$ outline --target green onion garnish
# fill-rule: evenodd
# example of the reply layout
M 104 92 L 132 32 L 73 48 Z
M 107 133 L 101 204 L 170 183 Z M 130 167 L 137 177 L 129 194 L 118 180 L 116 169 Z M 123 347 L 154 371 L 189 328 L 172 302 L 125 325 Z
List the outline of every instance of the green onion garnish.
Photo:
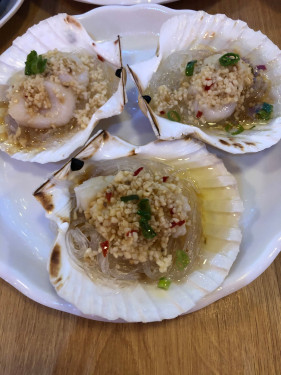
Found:
M 146 211 L 140 210 L 138 210 L 137 213 L 139 215 L 143 218 L 148 221 L 149 220 L 151 219 L 151 213 Z
M 188 255 L 185 251 L 181 250 L 177 250 L 176 253 L 176 258 L 175 262 L 176 266 L 179 270 L 181 270 L 185 269 L 190 262 L 190 259 Z
M 138 205 L 139 209 L 136 213 L 141 216 L 140 220 L 139 221 L 143 236 L 148 239 L 154 238 L 156 235 L 155 231 L 151 227 L 148 222 L 151 218 L 151 209 L 149 201 L 149 199 L 145 198 L 139 201 Z
M 151 239 L 155 237 L 156 235 L 155 231 L 152 228 L 148 223 L 148 220 L 146 218 L 142 217 L 141 216 L 139 223 L 140 223 L 140 227 L 142 231 L 143 236 L 147 239 Z
M 150 220 L 151 218 L 151 208 L 150 206 L 149 199 L 145 198 L 146 199 L 141 199 L 138 204 L 139 211 L 138 209 L 137 214 L 146 219 L 146 220 Z
M 269 120 L 273 111 L 273 105 L 272 105 L 268 103 L 264 102 L 261 109 L 256 113 L 257 118 L 264 120 Z
M 47 59 L 43 59 L 42 55 L 40 55 L 38 56 L 37 52 L 34 50 L 28 54 L 27 59 L 25 63 L 25 75 L 32 75 L 39 74 L 44 72 L 46 67 Z
M 230 134 L 233 135 L 237 135 L 241 133 L 245 130 L 243 126 L 242 125 L 238 125 L 238 129 Z
M 240 59 L 240 56 L 238 54 L 232 53 L 227 53 L 225 54 L 219 58 L 219 61 L 222 66 L 229 66 L 237 64 Z
M 139 196 L 137 195 L 129 195 L 127 196 L 123 196 L 121 197 L 121 201 L 126 202 L 133 200 L 139 200 Z
M 198 60 L 193 60 L 189 62 L 188 62 L 185 69 L 185 75 L 188 76 L 192 76 L 194 72 L 194 66 L 197 61 Z
M 231 128 L 232 130 L 232 125 L 231 124 L 227 124 L 226 126 L 225 124 L 225 128 L 226 132 L 230 132 Z
M 181 118 L 179 114 L 177 113 L 179 112 L 173 111 L 169 111 L 167 114 L 168 119 L 172 121 L 179 122 L 180 122 Z
M 233 126 L 231 124 L 227 124 L 225 127 L 225 130 L 231 135 L 237 135 L 241 133 L 245 130 L 243 126 L 239 124 L 236 131 L 232 132 L 229 130 L 231 130 Z
M 168 290 L 171 284 L 171 280 L 170 280 L 165 277 L 161 277 L 158 282 L 158 288 L 165 289 L 163 290 Z

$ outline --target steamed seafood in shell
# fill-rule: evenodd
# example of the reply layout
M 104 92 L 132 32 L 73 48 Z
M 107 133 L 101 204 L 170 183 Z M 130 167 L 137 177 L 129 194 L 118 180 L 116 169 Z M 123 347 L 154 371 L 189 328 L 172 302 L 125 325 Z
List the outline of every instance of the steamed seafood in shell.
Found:
M 160 31 L 159 44 L 156 54 L 152 59 L 131 66 L 130 70 L 141 94 L 139 102 L 143 111 L 151 121 L 155 134 L 161 139 L 175 139 L 189 134 L 223 150 L 233 153 L 255 152 L 274 145 L 281 138 L 279 93 L 281 84 L 280 74 L 281 56 L 280 50 L 262 33 L 252 31 L 243 21 L 234 21 L 223 15 L 209 15 L 204 12 L 194 12 L 193 14 L 176 16 L 165 22 Z
M 57 223 L 58 233 L 50 258 L 49 267 L 50 279 L 59 295 L 76 306 L 82 313 L 112 320 L 119 318 L 128 321 L 152 321 L 171 318 L 188 311 L 204 296 L 214 290 L 222 283 L 238 253 L 241 240 L 241 232 L 239 228 L 239 218 L 243 207 L 238 193 L 235 179 L 228 173 L 220 160 L 208 152 L 201 142 L 188 139 L 169 142 L 159 141 L 136 147 L 104 132 L 93 137 L 81 152 L 33 193 L 47 212 L 47 217 Z
M 59 14 L 32 27 L 23 36 L 16 39 L 11 47 L 0 58 L 0 143 L 0 148 L 17 159 L 35 161 L 42 163 L 64 159 L 76 149 L 85 143 L 99 120 L 120 113 L 124 107 L 125 99 L 124 85 L 125 79 L 122 69 L 120 42 L 119 38 L 113 42 L 96 43 L 92 40 L 79 22 L 66 14 Z

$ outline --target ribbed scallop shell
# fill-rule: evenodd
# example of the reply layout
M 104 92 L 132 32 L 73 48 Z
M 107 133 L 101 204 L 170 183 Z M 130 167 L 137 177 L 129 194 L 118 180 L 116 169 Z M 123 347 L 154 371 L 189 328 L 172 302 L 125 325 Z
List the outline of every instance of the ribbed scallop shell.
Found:
M 260 151 L 273 145 L 279 141 L 281 137 L 281 60 L 281 51 L 261 32 L 250 29 L 245 22 L 239 20 L 235 21 L 222 14 L 212 15 L 199 11 L 192 14 L 176 16 L 165 22 L 160 31 L 158 48 L 155 56 L 149 60 L 133 65 L 129 68 L 132 75 L 135 80 L 141 95 L 145 95 L 145 90 L 148 86 L 154 72 L 156 72 L 161 60 L 178 51 L 203 48 L 202 46 L 209 47 L 216 51 L 237 51 L 254 65 L 266 65 L 267 69 L 266 73 L 272 85 L 271 92 L 274 102 L 274 118 L 264 125 L 259 125 L 236 136 L 232 136 L 223 130 L 213 129 L 202 129 L 191 125 L 187 125 L 177 122 L 172 122 L 155 114 L 147 103 L 140 97 L 140 106 L 147 115 L 151 123 L 156 136 L 161 139 L 177 139 L 186 135 L 190 135 L 223 150 L 235 154 Z
M 110 320 L 121 319 L 128 322 L 149 322 L 173 318 L 192 309 L 199 300 L 208 294 L 217 289 L 227 275 L 238 253 L 241 240 L 241 232 L 239 228 L 239 218 L 243 209 L 243 205 L 238 192 L 235 179 L 226 169 L 221 160 L 207 151 L 205 145 L 199 141 L 187 138 L 173 141 L 156 141 L 143 146 L 134 146 L 106 132 L 102 132 L 94 136 L 90 142 L 76 157 L 82 160 L 101 160 L 136 155 L 152 159 L 156 158 L 167 164 L 171 164 L 188 170 L 199 190 L 199 198 L 202 209 L 202 222 L 204 242 L 199 263 L 182 284 L 173 283 L 168 291 L 160 290 L 156 285 L 140 284 L 124 287 L 117 289 L 113 284 L 111 288 L 92 281 L 83 271 L 74 264 L 68 253 L 65 243 L 65 235 L 69 225 L 70 213 L 70 194 L 66 185 L 59 183 L 54 185 L 54 180 L 49 180 L 35 191 L 34 195 L 47 211 L 47 217 L 58 224 L 58 235 L 51 253 L 48 267 L 51 282 L 60 296 L 77 307 L 84 314 L 92 318 L 99 317 Z M 71 173 L 70 161 L 54 175 L 60 181 L 66 180 Z
M 39 23 L 29 28 L 25 34 L 15 39 L 12 46 L 0 56 L 0 84 L 6 84 L 10 77 L 18 71 L 24 69 L 27 55 L 34 49 L 39 54 L 56 49 L 63 52 L 73 52 L 86 51 L 90 54 L 99 58 L 99 60 L 109 62 L 116 69 L 122 68 L 122 63 L 120 41 L 116 35 L 116 40 L 100 43 L 96 43 L 88 34 L 82 25 L 74 18 L 66 14 L 58 14 Z M 66 158 L 75 150 L 86 143 L 99 120 L 113 116 L 122 112 L 126 99 L 126 95 L 124 90 L 126 78 L 123 69 L 121 73 L 121 78 L 116 91 L 106 103 L 94 113 L 87 127 L 77 132 L 71 140 L 59 142 L 46 150 L 40 151 L 17 152 L 10 156 L 16 159 L 27 161 L 43 163 L 58 161 Z M 4 143 L 0 144 L 0 149 L 10 154 L 9 146 Z

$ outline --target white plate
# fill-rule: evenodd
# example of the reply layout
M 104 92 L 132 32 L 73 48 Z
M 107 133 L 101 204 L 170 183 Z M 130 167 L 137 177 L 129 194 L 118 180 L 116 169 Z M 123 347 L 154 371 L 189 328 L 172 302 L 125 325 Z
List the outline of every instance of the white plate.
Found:
M 23 0 L 0 0 L 0 28 L 15 14 L 22 4 L 23 2 Z
M 101 5 L 133 5 L 145 3 L 148 4 L 156 4 L 172 2 L 177 1 L 179 0 L 75 0 L 77 1 L 90 4 Z
M 79 311 L 58 297 L 49 282 L 46 267 L 47 259 L 55 237 L 41 207 L 30 194 L 47 178 L 45 177 L 60 167 L 62 163 L 45 165 L 31 164 L 13 160 L 2 152 L 0 154 L 0 276 L 30 298 L 47 306 L 79 315 Z M 256 154 L 233 156 L 209 147 L 207 148 L 222 158 L 230 172 L 236 176 L 245 207 L 242 220 L 243 232 L 243 240 L 240 253 L 226 280 L 218 290 L 199 302 L 194 310 L 201 308 L 226 295 L 231 293 L 248 284 L 262 273 L 271 263 L 280 251 L 281 239 L 281 197 L 280 193 L 281 179 L 281 143 Z M 162 23 L 173 15 L 189 11 L 177 11 L 157 5 L 142 5 L 128 7 L 108 7 L 98 8 L 78 17 L 94 38 L 101 41 L 121 35 L 125 62 L 130 64 L 151 57 L 156 50 L 157 34 Z M 129 101 L 122 115 L 101 122 L 97 129 L 104 128 L 126 140 L 138 145 L 143 144 L 155 139 L 154 134 L 148 121 L 139 110 L 137 103 L 137 93 L 130 79 L 127 86 Z

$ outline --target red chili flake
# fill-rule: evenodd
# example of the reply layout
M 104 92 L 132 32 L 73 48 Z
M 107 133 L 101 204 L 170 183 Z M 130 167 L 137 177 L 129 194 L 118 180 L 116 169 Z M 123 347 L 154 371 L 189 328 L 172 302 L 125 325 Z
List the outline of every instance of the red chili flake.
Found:
M 107 241 L 100 243 L 100 244 L 104 258 L 105 257 L 107 256 L 107 254 L 109 247 L 109 241 Z
M 126 236 L 130 237 L 129 236 L 129 235 L 135 232 L 138 233 L 138 230 L 132 230 L 128 232 L 127 231 Z
M 183 221 L 173 222 L 172 221 L 170 228 L 174 228 L 176 226 L 183 226 L 181 225 L 185 224 L 185 220 L 181 220 Z
M 163 182 L 166 182 L 168 180 L 169 176 L 163 176 Z
M 209 86 L 207 85 L 204 87 L 205 91 L 209 91 L 213 85 L 213 83 Z
M 206 78 L 207 82 L 208 81 L 212 80 L 210 78 Z
M 198 111 L 196 115 L 196 119 L 197 117 L 198 119 L 202 117 L 201 116 L 203 115 L 203 112 L 199 111 Z
M 165 111 L 160 111 L 160 115 L 164 115 L 165 113 Z
M 171 208 L 170 210 L 170 214 L 173 215 L 174 215 L 175 211 L 174 213 L 174 208 Z
M 113 194 L 111 193 L 113 192 L 106 192 L 106 198 L 109 203 L 111 199 Z
M 141 167 L 137 169 L 133 174 L 133 176 L 137 176 L 143 169 L 143 167 Z
M 259 70 L 267 70 L 266 66 L 264 65 L 259 65 L 255 67 Z

